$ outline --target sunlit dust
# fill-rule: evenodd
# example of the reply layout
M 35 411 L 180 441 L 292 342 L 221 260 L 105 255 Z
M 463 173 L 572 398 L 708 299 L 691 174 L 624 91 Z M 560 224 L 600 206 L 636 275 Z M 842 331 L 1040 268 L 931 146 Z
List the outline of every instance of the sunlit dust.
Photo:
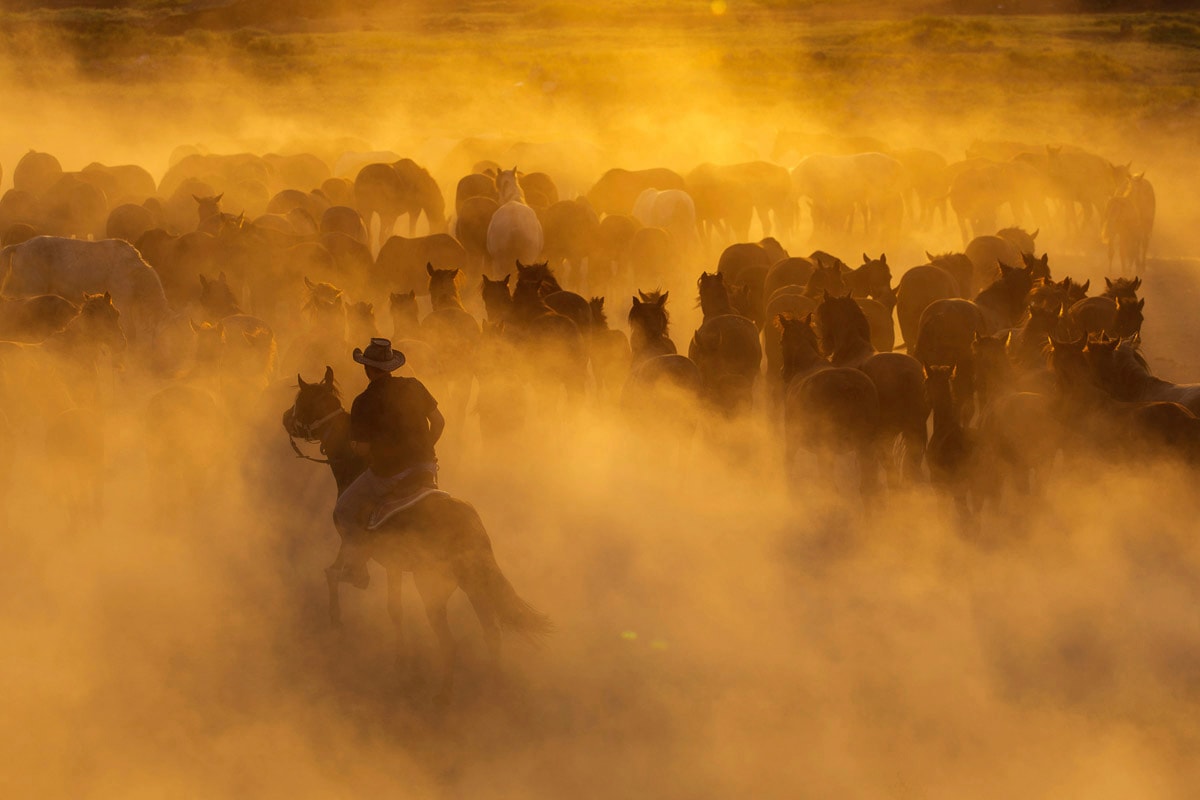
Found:
M 1200 463 L 1199 240 L 1200 14 L 1159 2 L 1041 2 L 810 0 L 546 2 L 11 2 L 0 10 L 0 686 L 0 795 L 6 798 L 312 797 L 499 798 L 1188 798 L 1200 783 L 1200 552 L 1196 471 Z M 368 380 L 353 351 L 383 336 L 406 357 L 397 374 L 422 380 L 447 423 L 436 449 L 438 488 L 471 506 L 422 500 L 374 538 L 366 589 L 326 579 L 341 542 L 332 518 L 339 478 L 359 468 L 346 415 Z

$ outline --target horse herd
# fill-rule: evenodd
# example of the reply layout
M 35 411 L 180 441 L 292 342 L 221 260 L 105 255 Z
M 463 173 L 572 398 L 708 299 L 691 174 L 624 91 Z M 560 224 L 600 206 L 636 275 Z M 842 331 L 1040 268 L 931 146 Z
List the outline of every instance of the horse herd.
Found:
M 863 496 L 873 497 L 882 485 L 930 479 L 950 487 L 962 506 L 975 506 L 1004 467 L 1023 485 L 1040 461 L 1017 435 L 1036 426 L 1038 446 L 1068 449 L 1083 427 L 1110 424 L 1126 449 L 1151 440 L 1191 460 L 1195 408 L 1189 388 L 1170 387 L 1151 377 L 1140 352 L 1140 279 L 1118 279 L 1092 298 L 1089 285 L 1052 278 L 1048 255 L 1035 256 L 1036 232 L 1015 227 L 968 237 L 963 252 L 934 255 L 894 279 L 886 253 L 853 267 L 829 251 L 793 257 L 782 244 L 797 242 L 801 199 L 807 198 L 814 234 L 883 231 L 898 215 L 919 229 L 946 202 L 956 209 L 965 236 L 994 223 L 996 209 L 1006 204 L 1011 216 L 1103 233 L 1131 269 L 1143 264 L 1155 205 L 1146 179 L 1077 149 L 976 142 L 965 161 L 952 165 L 921 150 L 804 157 L 792 170 L 765 162 L 674 170 L 609 170 L 577 197 L 563 200 L 552 176 L 484 162 L 454 183 L 454 207 L 449 214 L 437 179 L 410 159 L 362 164 L 352 177 L 333 177 L 327 163 L 313 155 L 185 155 L 156 183 L 143 167 L 94 165 L 66 173 L 52 155 L 31 152 L 22 158 L 0 203 L 0 388 L 6 438 L 45 428 L 47 441 L 103 443 L 79 434 L 80 420 L 137 381 L 162 441 L 148 449 L 161 455 L 195 448 L 161 419 L 210 419 L 261 411 L 288 377 L 332 369 L 349 389 L 359 381 L 348 352 L 386 328 L 416 374 L 429 384 L 458 432 L 473 412 L 486 447 L 499 447 L 537 420 L 591 401 L 685 440 L 715 420 L 736 421 L 758 415 L 777 427 L 789 470 L 802 449 L 826 459 L 845 449 L 856 453 Z M 695 275 L 702 320 L 683 349 L 671 337 L 668 304 Z M 1031 184 L 992 175 L 1033 170 L 1042 176 Z M 409 218 L 409 236 L 391 235 L 400 215 Z M 765 238 L 746 242 L 755 215 Z

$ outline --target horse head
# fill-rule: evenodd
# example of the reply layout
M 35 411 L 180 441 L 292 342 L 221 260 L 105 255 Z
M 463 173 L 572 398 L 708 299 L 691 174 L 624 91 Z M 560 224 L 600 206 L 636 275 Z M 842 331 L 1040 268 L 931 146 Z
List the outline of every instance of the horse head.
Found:
M 109 291 L 102 294 L 85 294 L 76 323 L 88 340 L 107 347 L 114 353 L 124 352 L 128 341 L 120 325 L 120 313 L 113 303 Z
M 200 302 L 208 319 L 218 319 L 235 314 L 241 314 L 241 309 L 232 290 L 227 281 L 225 272 L 221 271 L 216 280 L 209 279 L 203 274 L 198 275 L 201 288 Z
M 327 366 L 323 378 L 319 382 L 308 383 L 297 373 L 297 386 L 298 390 L 293 406 L 283 414 L 283 424 L 290 436 L 303 438 L 309 442 L 319 438 L 322 427 L 343 411 L 341 395 L 335 381 L 332 367 Z

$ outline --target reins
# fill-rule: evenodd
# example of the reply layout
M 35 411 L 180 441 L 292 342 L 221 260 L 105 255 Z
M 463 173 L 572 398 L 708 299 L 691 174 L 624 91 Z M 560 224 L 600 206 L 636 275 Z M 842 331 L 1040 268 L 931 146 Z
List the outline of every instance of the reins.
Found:
M 328 414 L 312 423 L 302 423 L 296 419 L 296 408 L 295 403 L 292 408 L 292 428 L 298 432 L 307 442 L 319 441 L 318 430 L 345 411 L 340 405 Z M 298 446 L 291 431 L 288 431 L 289 443 L 298 458 L 321 464 L 331 464 L 331 460 L 314 458 L 303 453 Z M 326 454 L 324 442 L 321 442 L 320 453 Z

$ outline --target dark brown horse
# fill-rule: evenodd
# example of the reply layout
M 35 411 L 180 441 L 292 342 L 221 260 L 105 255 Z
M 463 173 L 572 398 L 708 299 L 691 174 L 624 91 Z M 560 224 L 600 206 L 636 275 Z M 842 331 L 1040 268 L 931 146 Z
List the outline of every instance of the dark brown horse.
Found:
M 838 298 L 825 291 L 814 317 L 823 353 L 828 356 L 833 366 L 857 368 L 876 352 L 871 342 L 870 324 L 859 305 L 849 294 Z
M 989 332 L 1012 327 L 1019 323 L 1026 311 L 1026 299 L 1033 285 L 1033 275 L 1030 267 L 1016 268 L 1001 264 L 996 279 L 975 297 L 974 303 L 981 310 Z
M 874 495 L 878 486 L 877 444 L 880 418 L 880 403 L 875 387 L 868 376 L 858 369 L 831 367 L 814 371 L 804 377 L 795 377 L 787 388 L 784 408 L 785 468 L 790 483 L 795 485 L 801 477 L 797 470 L 796 455 L 801 450 L 814 454 L 818 460 L 814 476 L 830 475 L 833 458 L 840 453 L 855 452 L 860 479 L 860 492 L 864 500 Z M 785 341 L 785 363 L 791 359 Z
M 68 323 L 79 314 L 79 306 L 57 295 L 43 295 L 29 298 L 16 298 L 0 297 L 0 340 L 32 343 L 42 341 L 51 335 L 64 329 Z
M 550 633 L 550 620 L 519 597 L 498 566 L 487 533 L 477 512 L 470 504 L 441 492 L 429 495 L 392 516 L 370 532 L 367 542 L 371 557 L 381 564 L 388 574 L 388 607 L 397 635 L 398 664 L 406 661 L 402 623 L 401 574 L 412 572 L 441 652 L 442 674 L 435 701 L 442 705 L 449 701 L 453 687 L 456 647 L 447 616 L 447 602 L 456 589 L 462 588 L 476 612 L 493 664 L 499 663 L 501 631 L 517 632 L 533 639 Z M 298 392 L 293 406 L 283 414 L 283 426 L 290 436 L 319 442 L 335 478 L 339 495 L 364 471 L 366 464 L 350 449 L 350 416 L 343 408 L 331 368 L 327 367 L 323 381 L 309 384 L 298 376 Z M 340 626 L 339 582 L 331 573 L 328 580 L 331 621 Z
M 641 361 L 661 355 L 672 355 L 677 353 L 676 346 L 669 336 L 669 315 L 666 308 L 669 292 L 655 291 L 648 293 L 639 291 L 638 296 L 634 296 L 628 318 L 633 368 L 637 367 Z
M 451 420 L 460 422 L 465 416 L 476 365 L 477 351 L 481 334 L 479 323 L 464 308 L 458 289 L 465 277 L 460 269 L 437 269 L 427 263 L 428 285 L 433 311 L 421 321 L 419 338 L 428 344 L 435 354 L 435 369 L 429 376 L 444 393 L 444 401 L 452 411 Z
M 962 404 L 953 397 L 955 367 L 930 365 L 925 367 L 926 386 L 933 413 L 933 429 L 925 454 L 933 485 L 940 488 L 953 498 L 961 519 L 965 521 L 979 511 L 982 505 L 980 456 L 976 441 L 962 424 L 958 408 Z
M 913 355 L 923 364 L 955 367 L 956 372 L 954 400 L 958 404 L 961 420 L 968 421 L 974 412 L 974 374 L 972 352 L 972 344 L 977 335 L 987 332 L 982 312 L 973 302 L 959 298 L 949 298 L 931 303 L 922 313 Z
M 881 254 L 878 259 L 872 259 L 864 252 L 863 265 L 846 273 L 844 277 L 845 283 L 850 289 L 852 296 L 859 298 L 871 297 L 887 309 L 889 316 L 897 301 L 895 293 L 891 286 L 892 276 L 886 260 L 886 254 Z
M 592 328 L 590 356 L 598 396 L 603 400 L 611 401 L 617 398 L 629 375 L 632 357 L 629 339 L 623 331 L 610 329 L 604 307 L 605 297 L 593 297 L 590 302 L 590 308 L 592 315 Z

